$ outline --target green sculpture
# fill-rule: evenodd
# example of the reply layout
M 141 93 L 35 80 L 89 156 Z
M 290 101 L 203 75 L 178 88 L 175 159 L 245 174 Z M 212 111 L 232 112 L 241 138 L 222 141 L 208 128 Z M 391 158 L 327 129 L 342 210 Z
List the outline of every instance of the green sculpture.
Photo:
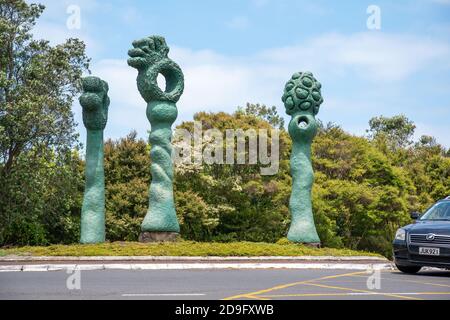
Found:
M 311 162 L 311 144 L 317 132 L 318 126 L 315 117 L 319 110 L 320 105 L 323 101 L 321 94 L 321 84 L 314 78 L 312 73 L 308 72 L 299 72 L 293 74 L 290 80 L 286 83 L 282 100 L 286 109 L 286 113 L 292 117 L 288 127 L 288 131 L 293 142 L 290 162 L 292 179 L 293 181 L 289 207 L 292 219 L 288 235 L 290 241 L 319 246 L 320 240 L 315 227 L 312 210 L 311 195 L 311 191 L 314 180 L 314 175 Z
M 138 70 L 137 85 L 140 94 L 147 103 L 146 115 L 151 125 L 150 139 L 151 148 L 150 155 L 152 160 L 151 169 L 152 179 L 149 192 L 149 207 L 141 227 L 140 241 L 174 240 L 180 229 L 175 210 L 173 194 L 173 180 L 172 147 L 171 143 L 172 135 L 171 127 L 178 114 L 176 103 L 179 99 L 184 89 L 184 78 L 180 67 L 168 57 L 169 49 L 163 37 L 157 36 L 151 36 L 133 42 L 133 48 L 129 50 L 128 65 Z M 166 87 L 164 92 L 158 87 L 157 77 L 160 73 L 166 78 Z
M 107 122 L 108 108 L 110 101 L 108 95 L 108 84 L 97 77 L 90 76 L 82 79 L 83 94 L 80 96 L 79 101 L 83 109 L 83 122 L 87 130 L 86 157 L 85 182 L 85 189 L 81 214 L 81 243 L 99 243 L 105 241 L 105 198 L 104 165 L 103 132 Z

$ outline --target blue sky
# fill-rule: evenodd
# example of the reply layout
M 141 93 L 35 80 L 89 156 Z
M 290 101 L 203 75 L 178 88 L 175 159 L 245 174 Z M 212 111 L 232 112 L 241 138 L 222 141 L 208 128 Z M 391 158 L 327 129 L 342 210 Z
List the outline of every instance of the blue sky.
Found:
M 374 116 L 404 114 L 417 124 L 416 138 L 423 134 L 434 135 L 443 146 L 450 147 L 450 0 L 400 0 L 396 1 L 360 0 L 331 1 L 281 0 L 236 0 L 218 1 L 192 0 L 140 1 L 70 0 L 66 1 L 42 0 L 47 8 L 36 27 L 34 35 L 59 43 L 70 37 L 78 37 L 86 41 L 88 55 L 92 58 L 91 72 L 109 82 L 111 102 L 106 137 L 118 138 L 125 135 L 132 129 L 136 129 L 141 137 L 145 137 L 150 127 L 145 115 L 145 103 L 138 93 L 135 82 L 136 70 L 126 66 L 127 52 L 133 40 L 155 34 L 164 36 L 171 49 L 169 56 L 181 66 L 185 75 L 185 91 L 178 104 L 179 114 L 178 123 L 184 120 L 191 120 L 194 113 L 202 110 L 231 112 L 248 102 L 277 106 L 279 113 L 285 115 L 281 97 L 285 83 L 295 71 L 311 71 L 322 84 L 323 103 L 318 118 L 325 122 L 335 122 L 351 133 L 362 135 L 367 128 L 369 119 Z M 366 23 L 369 15 L 366 11 L 369 5 L 379 6 L 381 16 L 381 30 L 368 30 Z M 70 29 L 65 25 L 69 15 L 66 9 L 71 5 L 79 6 L 81 15 L 81 29 Z M 81 119 L 81 107 L 76 102 L 73 107 L 82 141 L 85 135 Z

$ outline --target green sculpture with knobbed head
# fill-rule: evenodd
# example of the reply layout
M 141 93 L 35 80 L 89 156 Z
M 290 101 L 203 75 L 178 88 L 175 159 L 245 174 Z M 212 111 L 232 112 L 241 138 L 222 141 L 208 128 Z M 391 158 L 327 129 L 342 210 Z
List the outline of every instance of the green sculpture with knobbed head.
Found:
M 108 84 L 97 77 L 90 76 L 82 79 L 82 84 L 83 92 L 79 99 L 82 108 L 83 122 L 87 130 L 86 156 L 85 177 L 85 190 L 83 200 L 81 215 L 81 232 L 80 243 L 99 243 L 105 241 L 105 198 L 103 132 L 107 122 L 108 113 L 108 109 L 110 102 L 108 95 Z
M 176 103 L 184 90 L 184 78 L 180 67 L 168 57 L 169 49 L 163 37 L 157 36 L 150 36 L 133 42 L 133 48 L 129 50 L 128 65 L 138 70 L 137 83 L 138 90 L 147 104 L 146 114 L 151 126 L 150 139 L 151 149 L 150 154 L 152 162 L 151 167 L 151 173 L 152 179 L 149 192 L 149 207 L 141 227 L 140 241 L 173 240 L 180 231 L 175 209 L 173 194 L 173 180 L 172 147 L 171 143 L 172 135 L 171 127 L 178 114 Z M 164 91 L 159 88 L 157 78 L 160 73 L 166 78 L 166 87 Z
M 282 100 L 285 106 L 287 114 L 291 116 L 291 120 L 288 126 L 288 131 L 293 143 L 290 162 L 292 179 L 292 189 L 289 204 L 289 208 L 291 215 L 291 223 L 288 234 L 288 239 L 294 242 L 311 244 L 312 245 L 320 245 L 320 240 L 315 227 L 312 209 L 311 195 L 311 191 L 314 180 L 314 175 L 311 160 L 311 145 L 313 140 L 317 133 L 318 125 L 315 116 L 318 112 L 323 99 L 321 93 L 321 85 L 310 72 L 298 72 L 293 74 L 290 80 L 286 83 Z

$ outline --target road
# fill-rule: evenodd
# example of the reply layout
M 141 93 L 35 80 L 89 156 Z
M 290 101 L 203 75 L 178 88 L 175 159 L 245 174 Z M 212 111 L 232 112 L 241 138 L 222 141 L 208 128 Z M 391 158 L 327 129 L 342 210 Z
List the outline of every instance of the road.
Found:
M 416 275 L 406 275 L 396 271 L 380 271 L 371 275 L 365 271 L 343 270 L 313 270 L 309 269 L 293 270 L 269 270 L 144 270 L 136 271 L 122 270 L 80 271 L 79 275 L 61 271 L 33 272 L 0 272 L 0 299 L 185 299 L 189 300 L 206 299 L 350 299 L 400 299 L 404 300 L 429 299 L 450 299 L 450 271 L 423 271 Z

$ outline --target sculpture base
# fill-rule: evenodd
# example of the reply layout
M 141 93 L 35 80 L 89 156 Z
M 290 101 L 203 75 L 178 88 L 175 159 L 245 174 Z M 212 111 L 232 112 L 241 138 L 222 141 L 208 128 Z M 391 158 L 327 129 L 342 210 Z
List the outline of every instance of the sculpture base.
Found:
M 177 240 L 179 233 L 175 232 L 142 232 L 139 236 L 139 242 L 147 243 L 150 242 L 172 242 Z
M 321 243 L 319 242 L 314 242 L 312 243 L 300 243 L 303 245 L 309 247 L 315 248 L 319 248 L 321 247 Z

